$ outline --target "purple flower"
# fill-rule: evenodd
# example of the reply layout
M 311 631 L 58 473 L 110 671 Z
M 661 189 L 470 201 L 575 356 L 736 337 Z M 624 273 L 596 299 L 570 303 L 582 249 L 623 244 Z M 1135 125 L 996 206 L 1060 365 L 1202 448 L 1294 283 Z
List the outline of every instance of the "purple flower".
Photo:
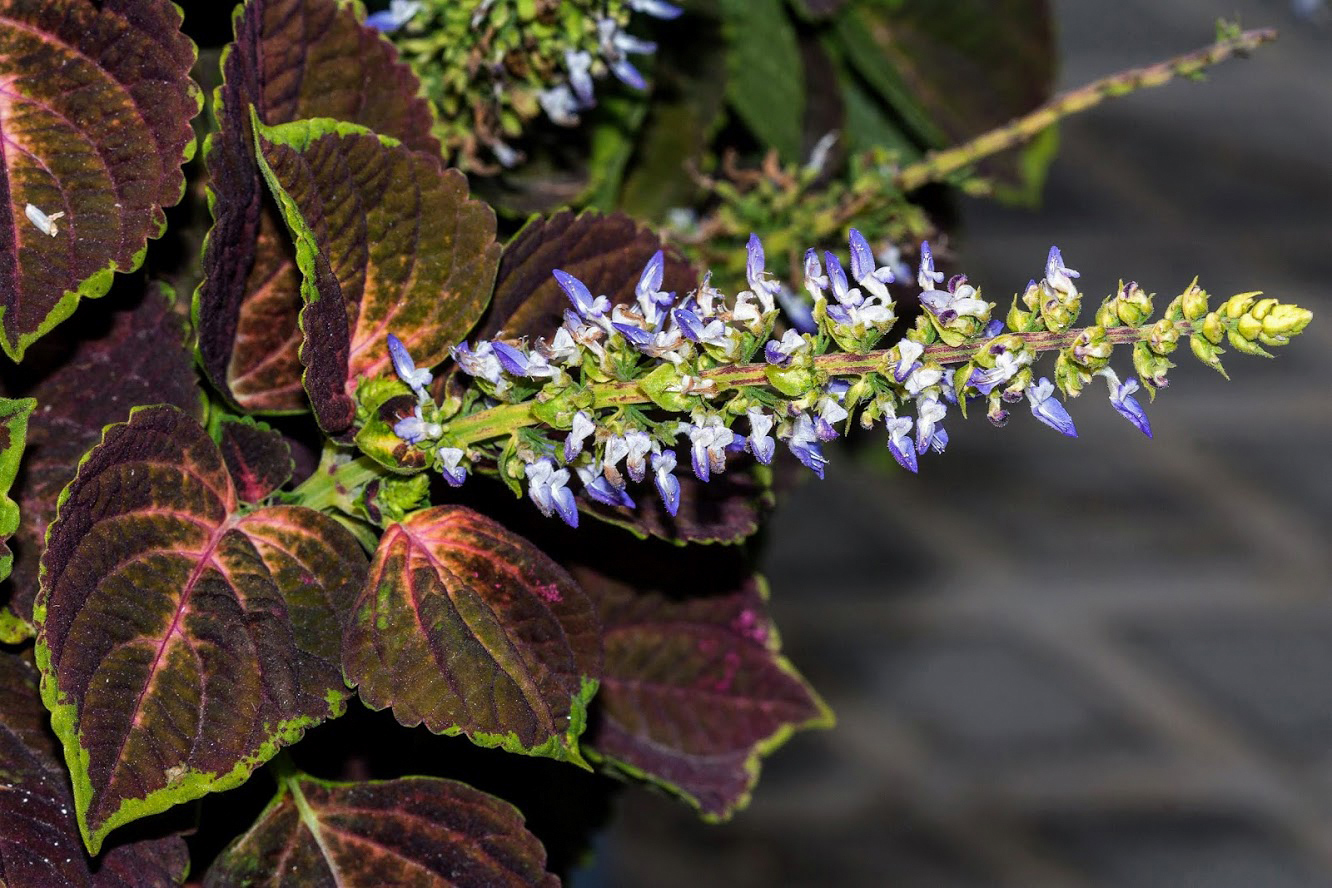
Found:
M 387 343 L 394 369 L 399 378 L 410 387 L 419 398 L 424 400 L 427 396 L 425 388 L 432 382 L 433 377 L 429 369 L 423 368 L 417 368 L 406 347 L 394 334 L 390 333 L 387 336 Z
M 875 256 L 867 241 L 857 229 L 851 228 L 849 234 L 849 243 L 851 256 L 852 278 L 876 297 L 886 300 L 890 297 L 886 285 L 894 281 L 895 276 L 890 266 L 877 267 Z
M 718 318 L 701 318 L 694 311 L 683 308 L 676 308 L 671 313 L 684 336 L 691 341 L 707 344 L 723 345 L 725 341 L 726 325 Z
M 568 296 L 579 316 L 588 321 L 592 321 L 602 317 L 610 307 L 609 299 L 603 295 L 594 299 L 585 285 L 575 277 L 560 269 L 556 269 L 552 271 L 559 284 Z
M 1106 378 L 1110 393 L 1110 401 L 1115 410 L 1131 422 L 1148 437 L 1152 437 L 1151 426 L 1143 408 L 1132 393 L 1138 390 L 1140 386 L 1136 379 L 1131 378 L 1121 383 L 1115 373 L 1108 367 L 1099 372 Z
M 513 376 L 527 376 L 529 360 L 522 350 L 499 340 L 495 340 L 490 343 L 502 368 Z
M 917 451 L 913 445 L 910 436 L 912 421 L 910 417 L 890 417 L 886 423 L 889 434 L 888 446 L 896 461 L 904 468 L 913 473 L 918 471 Z
M 771 462 L 775 452 L 775 440 L 769 433 L 774 425 L 774 417 L 761 411 L 757 408 L 749 408 L 746 414 L 749 420 L 751 432 L 747 440 L 747 446 L 749 450 L 760 463 L 767 465 Z
M 1026 391 L 1034 417 L 1064 435 L 1077 438 L 1077 433 L 1071 418 L 1062 404 L 1053 396 L 1054 386 L 1047 378 L 1043 377 Z
M 664 20 L 671 20 L 682 14 L 683 9 L 663 0 L 626 0 L 626 5 L 631 9 Z
M 423 3 L 418 0 L 391 0 L 389 8 L 369 15 L 365 20 L 364 24 L 368 27 L 387 33 L 394 32 L 402 27 L 421 10 Z
M 924 346 L 912 340 L 902 340 L 896 347 L 899 355 L 899 359 L 893 370 L 894 379 L 899 383 L 905 382 L 908 377 L 922 366 L 919 359 L 925 350 Z
M 802 412 L 797 417 L 787 439 L 787 446 L 800 462 L 816 474 L 818 478 L 823 479 L 825 465 L 827 460 L 822 453 L 821 444 L 816 433 L 814 421 L 807 413 Z
M 596 430 L 591 416 L 584 411 L 580 410 L 575 413 L 570 430 L 564 441 L 564 458 L 566 463 L 571 463 L 582 452 L 585 439 Z
M 940 453 L 948 440 L 945 435 L 942 444 L 936 444 L 935 439 L 940 430 L 936 428 L 938 422 L 942 420 L 946 414 L 946 408 L 938 399 L 931 397 L 921 398 L 917 405 L 917 421 L 916 450 L 918 454 L 923 454 L 929 447 L 934 447 Z
M 673 294 L 661 291 L 664 274 L 664 255 L 662 250 L 658 250 L 645 265 L 636 287 L 636 298 L 645 321 L 648 326 L 655 328 L 662 319 L 661 309 L 670 305 L 673 301 Z
M 747 257 L 746 274 L 750 290 L 758 297 L 765 312 L 774 310 L 774 298 L 780 287 L 778 283 L 766 279 L 764 250 L 761 241 L 756 234 L 751 233 L 747 246 Z
M 574 126 L 579 122 L 578 111 L 581 110 L 579 101 L 568 84 L 560 84 L 552 88 L 540 91 L 537 96 L 539 104 L 548 117 L 555 123 L 562 126 Z
M 777 294 L 777 300 L 795 330 L 802 333 L 813 333 L 817 331 L 818 327 L 812 312 L 812 305 L 808 303 L 798 294 L 785 287 L 781 287 Z
M 572 527 L 578 527 L 578 512 L 572 492 L 568 489 L 569 471 L 565 469 L 557 469 L 553 460 L 547 457 L 527 466 L 527 476 L 529 483 L 529 496 L 541 512 L 548 517 L 557 512 L 564 521 Z
M 631 478 L 636 482 L 641 482 L 645 476 L 646 468 L 646 457 L 653 445 L 653 440 L 648 434 L 639 430 L 633 429 L 626 432 L 624 436 L 627 451 L 626 456 L 626 467 Z
M 672 517 L 677 515 L 680 502 L 680 484 L 673 472 L 677 463 L 676 455 L 673 451 L 667 450 L 662 452 L 654 454 L 652 458 L 652 467 L 654 474 L 654 481 L 664 506 Z
M 568 70 L 569 83 L 580 103 L 581 107 L 586 108 L 591 107 L 595 104 L 593 80 L 590 71 L 592 63 L 592 57 L 588 52 L 568 50 L 565 54 L 565 63 Z
M 765 344 L 764 352 L 767 363 L 783 366 L 789 364 L 793 355 L 808 348 L 809 344 L 802 334 L 794 330 L 787 330 L 780 341 L 770 341 Z
M 450 486 L 457 487 L 463 484 L 467 476 L 467 469 L 460 464 L 465 454 L 461 448 L 451 447 L 440 447 L 437 452 L 441 464 L 440 471 L 446 481 Z
M 576 468 L 576 472 L 583 483 L 585 491 L 589 497 L 595 501 L 614 507 L 635 508 L 635 502 L 623 489 L 614 485 L 600 473 L 595 463 L 591 463 Z
M 408 444 L 415 444 L 428 437 L 438 437 L 442 431 L 441 426 L 437 423 L 428 423 L 424 421 L 422 407 L 419 403 L 415 408 L 413 415 L 399 420 L 393 427 L 394 434 L 400 438 Z
M 927 291 L 935 289 L 935 284 L 943 281 L 944 277 L 943 273 L 935 270 L 933 258 L 928 242 L 922 242 L 920 254 L 920 265 L 917 280 L 920 290 Z
M 829 286 L 829 279 L 824 275 L 815 249 L 811 248 L 806 251 L 804 258 L 804 267 L 805 287 L 816 304 L 824 297 L 824 292 Z
M 714 415 L 702 418 L 696 414 L 694 424 L 690 425 L 682 424 L 682 430 L 688 433 L 691 443 L 691 460 L 694 473 L 699 480 L 705 482 L 710 481 L 710 472 L 721 473 L 725 471 L 725 458 L 727 446 L 731 444 L 735 435 L 722 421 L 720 416 Z

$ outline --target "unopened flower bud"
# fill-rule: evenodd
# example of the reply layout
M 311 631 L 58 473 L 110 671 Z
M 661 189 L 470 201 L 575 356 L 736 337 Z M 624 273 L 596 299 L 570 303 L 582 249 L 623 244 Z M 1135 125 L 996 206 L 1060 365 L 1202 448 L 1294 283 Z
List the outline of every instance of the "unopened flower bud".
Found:
M 1239 317 L 1234 328 L 1235 332 L 1246 340 L 1253 341 L 1262 329 L 1262 321 L 1247 313 Z
M 1029 331 L 1031 322 L 1034 316 L 1032 312 L 1021 310 L 1018 306 L 1017 297 L 1015 297 L 1011 308 L 1006 317 L 1006 324 L 1009 329 L 1022 332 Z
M 1256 291 L 1233 295 L 1223 306 L 1221 311 L 1224 316 L 1231 319 L 1236 319 L 1245 314 L 1253 303 L 1258 294 Z
M 1175 365 L 1165 357 L 1155 354 L 1147 343 L 1141 341 L 1135 344 L 1133 355 L 1134 368 L 1138 375 L 1150 392 L 1167 385 L 1167 371 Z
M 1303 331 L 1312 318 L 1312 312 L 1299 306 L 1287 304 L 1278 304 L 1262 317 L 1262 332 L 1270 337 L 1283 336 L 1293 336 Z
M 1140 326 L 1152 314 L 1153 308 L 1152 295 L 1143 290 L 1134 282 L 1130 282 L 1122 290 L 1116 299 L 1117 304 L 1116 311 L 1119 318 L 1123 323 L 1129 326 Z
M 1181 308 L 1185 319 L 1192 321 L 1197 320 L 1208 312 L 1208 293 L 1198 286 L 1195 281 L 1181 296 Z
M 1199 361 L 1215 370 L 1228 379 L 1226 372 L 1223 367 L 1219 356 L 1223 351 L 1201 334 L 1195 333 L 1190 336 L 1190 346 L 1194 355 Z
M 1180 331 L 1168 320 L 1162 319 L 1152 326 L 1146 340 L 1152 351 L 1159 355 L 1167 355 L 1174 351 L 1177 346 Z
M 1104 366 L 1113 352 L 1114 344 L 1107 339 L 1105 329 L 1098 326 L 1085 328 L 1074 341 L 1068 352 L 1069 358 L 1075 362 L 1094 371 Z
M 1248 314 L 1257 319 L 1262 320 L 1278 304 L 1278 300 L 1269 297 L 1257 301 L 1250 309 Z
M 1216 345 L 1220 344 L 1225 334 L 1225 326 L 1217 312 L 1211 312 L 1205 318 L 1201 327 L 1202 333 L 1212 344 Z
M 1054 373 L 1056 386 L 1070 397 L 1077 397 L 1086 383 L 1090 381 L 1090 375 L 1070 356 L 1069 351 L 1065 350 L 1060 352 L 1056 360 Z

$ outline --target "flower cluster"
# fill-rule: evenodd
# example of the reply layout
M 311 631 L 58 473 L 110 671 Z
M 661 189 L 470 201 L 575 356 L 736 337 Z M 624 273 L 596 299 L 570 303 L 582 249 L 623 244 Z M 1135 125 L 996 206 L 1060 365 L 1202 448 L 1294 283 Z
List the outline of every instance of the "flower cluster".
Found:
M 661 19 L 676 19 L 682 9 L 664 0 L 577 0 L 562 3 L 489 0 L 465 4 L 450 0 L 392 0 L 390 8 L 371 14 L 365 23 L 389 35 L 413 64 L 438 112 L 437 133 L 449 153 L 458 152 L 461 163 L 472 171 L 484 173 L 518 163 L 522 155 L 508 143 L 522 134 L 525 123 L 542 114 L 561 126 L 577 125 L 580 112 L 595 106 L 595 80 L 609 74 L 638 91 L 648 85 L 630 57 L 654 53 L 657 45 L 627 32 L 634 12 Z
M 541 511 L 577 526 L 576 482 L 588 500 L 614 507 L 635 508 L 629 484 L 651 478 L 666 510 L 676 516 L 682 497 L 676 462 L 685 456 L 700 483 L 726 471 L 728 458 L 744 452 L 763 465 L 772 462 L 779 443 L 820 478 L 827 460 L 822 448 L 857 420 L 864 429 L 883 428 L 891 454 L 902 467 L 915 473 L 922 455 L 946 450 L 949 438 L 943 423 L 950 409 L 984 402 L 989 420 L 1005 424 L 1009 408 L 1025 401 L 1034 418 L 1065 435 L 1076 438 L 1074 422 L 1056 393 L 1075 398 L 1096 375 L 1105 379 L 1112 407 L 1150 438 L 1151 426 L 1136 393 L 1142 384 L 1151 394 L 1164 385 L 1180 335 L 1189 335 L 1195 355 L 1218 370 L 1222 340 L 1245 353 L 1266 354 L 1261 347 L 1284 344 L 1311 320 L 1308 310 L 1241 293 L 1213 312 L 1196 282 L 1170 304 L 1161 320 L 1151 324 L 1152 297 L 1135 284 L 1123 285 L 1100 305 L 1094 326 L 1073 330 L 1082 300 L 1075 272 L 1052 247 L 1041 280 L 1029 283 L 1004 320 L 992 317 L 994 306 L 961 274 L 945 282 L 924 242 L 915 281 L 922 310 L 913 327 L 887 350 L 875 348 L 898 320 L 889 286 L 899 284 L 900 269 L 879 260 L 858 230 L 850 229 L 849 270 L 833 252 L 806 252 L 803 286 L 812 301 L 807 332 L 790 327 L 777 334 L 781 286 L 766 273 L 763 244 L 752 234 L 746 252 L 747 288 L 727 300 L 708 281 L 682 297 L 663 291 L 664 261 L 660 250 L 645 264 L 630 300 L 618 305 L 560 269 L 553 274 L 569 301 L 561 327 L 534 342 L 500 338 L 454 347 L 453 359 L 481 393 L 473 412 L 446 418 L 427 393 L 431 372 L 416 367 L 401 342 L 388 336 L 396 375 L 418 396 L 415 411 L 392 426 L 399 440 L 433 454 L 435 466 L 450 484 L 460 485 L 477 464 L 495 462 L 505 478 L 526 478 L 528 495 Z M 498 430 L 476 418 L 513 404 L 530 407 L 509 428 Z M 1118 344 L 1131 345 L 1137 377 L 1122 381 L 1108 363 Z M 1057 351 L 1053 381 L 1032 371 L 1042 351 Z

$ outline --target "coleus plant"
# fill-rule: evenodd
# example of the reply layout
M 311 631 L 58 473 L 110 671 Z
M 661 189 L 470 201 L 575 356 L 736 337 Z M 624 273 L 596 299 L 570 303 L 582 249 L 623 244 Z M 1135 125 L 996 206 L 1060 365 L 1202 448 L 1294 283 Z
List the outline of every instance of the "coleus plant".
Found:
M 624 214 L 558 212 L 535 218 L 502 243 L 495 214 L 444 161 L 440 134 L 457 138 L 382 32 L 403 27 L 420 4 L 396 2 L 367 21 L 360 5 L 324 0 L 251 0 L 236 8 L 202 150 L 211 219 L 192 298 L 139 274 L 62 326 L 82 301 L 106 294 L 116 273 L 137 270 L 183 191 L 204 92 L 190 79 L 197 52 L 167 0 L 0 0 L 3 162 L 0 343 L 13 361 L 0 402 L 0 530 L 0 572 L 12 574 L 0 634 L 0 881 L 7 885 L 180 884 L 192 860 L 174 811 L 267 772 L 278 790 L 248 827 L 203 816 L 192 851 L 204 884 L 554 884 L 556 865 L 514 805 L 404 754 L 425 734 L 424 761 L 467 757 L 439 736 L 649 783 L 677 795 L 712 821 L 730 816 L 750 798 L 761 758 L 796 730 L 831 725 L 829 710 L 785 658 L 767 611 L 767 586 L 743 546 L 673 549 L 663 543 L 741 543 L 754 535 L 784 473 L 779 449 L 822 476 L 825 444 L 858 425 L 877 430 L 904 469 L 948 445 L 942 419 L 971 406 L 1001 424 L 1017 403 L 1063 434 L 1076 434 L 1063 403 L 1102 376 L 1114 408 L 1150 436 L 1138 389 L 1161 389 L 1180 339 L 1218 371 L 1223 344 L 1248 355 L 1285 343 L 1311 320 L 1308 311 L 1250 292 L 1213 304 L 1195 282 L 1153 319 L 1153 295 L 1121 282 L 1081 329 L 1078 278 L 1056 248 L 1003 315 L 962 275 L 945 280 L 924 243 L 911 271 L 848 225 L 848 253 L 784 250 L 804 274 L 792 287 L 773 275 L 757 234 L 739 252 L 745 282 L 727 294 L 649 227 Z M 643 78 L 622 56 L 643 48 L 616 17 L 599 31 L 604 66 L 632 85 Z M 592 61 L 580 57 L 544 103 L 586 103 Z M 314 727 L 360 719 L 367 731 L 332 734 L 285 752 Z M 1121 379 L 1109 361 L 1126 348 L 1136 377 Z M 626 7 L 670 18 L 673 5 L 638 0 Z M 889 285 L 920 303 L 900 311 Z

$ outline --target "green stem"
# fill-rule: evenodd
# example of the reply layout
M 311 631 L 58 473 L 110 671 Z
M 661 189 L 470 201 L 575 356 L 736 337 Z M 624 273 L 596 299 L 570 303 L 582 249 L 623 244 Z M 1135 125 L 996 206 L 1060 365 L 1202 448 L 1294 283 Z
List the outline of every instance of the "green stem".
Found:
M 1064 117 L 1084 111 L 1108 99 L 1144 88 L 1160 86 L 1177 77 L 1196 77 L 1205 69 L 1233 56 L 1240 56 L 1277 37 L 1274 29 L 1254 29 L 1219 40 L 1211 46 L 1155 64 L 1114 74 L 1058 96 L 1036 110 L 952 148 L 932 153 L 922 160 L 901 169 L 895 180 L 902 191 L 911 191 L 928 183 L 940 181 L 963 168 L 1029 140 Z
M 317 510 L 337 510 L 355 516 L 354 499 L 365 485 L 384 476 L 384 470 L 366 455 L 347 460 L 330 459 L 326 456 L 314 473 L 294 489 L 285 497 L 288 501 Z

